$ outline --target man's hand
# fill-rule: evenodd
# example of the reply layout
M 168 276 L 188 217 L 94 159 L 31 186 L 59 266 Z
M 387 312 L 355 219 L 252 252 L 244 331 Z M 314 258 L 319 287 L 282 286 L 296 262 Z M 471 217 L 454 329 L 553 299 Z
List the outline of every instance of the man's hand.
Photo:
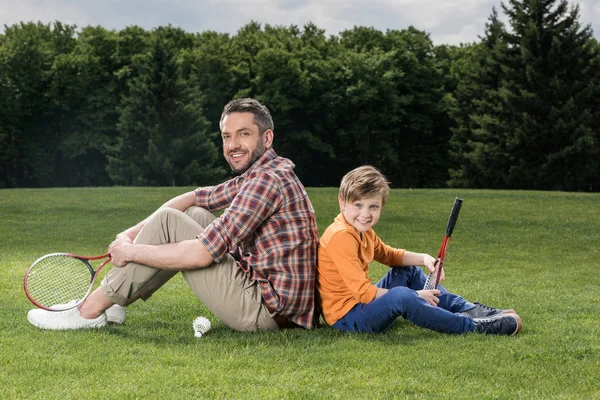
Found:
M 128 263 L 126 252 L 128 246 L 133 244 L 132 239 L 125 235 L 119 234 L 115 240 L 109 245 L 108 251 L 111 255 L 112 260 L 111 263 L 116 267 L 122 267 Z
M 432 289 L 434 290 L 421 290 L 417 291 L 417 294 L 422 298 L 427 301 L 430 305 L 435 306 L 439 303 L 439 298 L 436 296 L 439 296 L 441 292 L 437 289 Z

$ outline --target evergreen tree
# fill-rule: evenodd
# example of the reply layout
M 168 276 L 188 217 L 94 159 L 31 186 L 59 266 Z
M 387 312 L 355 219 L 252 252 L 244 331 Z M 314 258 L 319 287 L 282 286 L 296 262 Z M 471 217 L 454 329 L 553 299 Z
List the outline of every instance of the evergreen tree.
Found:
M 61 186 L 103 186 L 111 183 L 106 171 L 106 146 L 112 142 L 118 133 L 116 126 L 118 116 L 114 105 L 118 103 L 117 80 L 113 73 L 114 69 L 113 56 L 117 45 L 115 32 L 99 27 L 85 27 L 78 35 L 76 46 L 71 53 L 60 55 L 55 58 L 51 71 L 52 81 L 48 94 L 57 106 L 53 116 L 60 121 L 60 137 L 56 151 L 57 168 L 54 177 L 54 184 Z
M 5 33 L 0 39 L 0 104 L 2 107 L 0 113 L 0 187 L 28 187 L 57 185 L 55 177 L 61 165 L 60 155 L 57 151 L 63 134 L 62 127 L 63 120 L 59 114 L 60 102 L 51 88 L 54 80 L 54 71 L 56 58 L 71 53 L 76 44 L 75 27 L 56 22 L 52 24 L 21 23 L 6 28 Z
M 590 27 L 582 28 L 578 22 L 579 10 L 577 6 L 569 7 L 567 0 L 509 0 L 509 6 L 501 5 L 508 18 L 510 29 L 504 29 L 493 14 L 481 47 L 476 53 L 474 65 L 485 69 L 470 76 L 466 84 L 457 91 L 457 107 L 468 106 L 466 114 L 454 111 L 458 127 L 452 139 L 462 167 L 454 172 L 454 184 L 465 184 L 473 186 L 565 190 L 598 190 L 599 163 L 598 109 L 600 98 L 598 86 L 600 75 L 598 49 L 593 39 Z M 472 94 L 473 101 L 465 101 Z
M 199 92 L 189 90 L 188 85 L 180 77 L 177 57 L 181 48 L 189 45 L 182 31 L 171 27 L 164 29 L 159 29 L 154 32 L 149 52 L 134 56 L 132 68 L 137 74 L 129 80 L 129 92 L 121 102 L 119 128 L 121 135 L 110 151 L 108 173 L 115 183 L 123 185 L 185 185 L 214 183 L 224 175 L 224 168 L 216 166 L 220 156 L 213 141 L 206 133 L 207 123 L 203 116 Z
M 495 7 L 485 27 L 485 33 L 480 43 L 462 46 L 451 68 L 453 74 L 457 76 L 458 85 L 450 99 L 449 113 L 455 124 L 450 142 L 452 165 L 459 165 L 450 169 L 450 186 L 499 188 L 504 186 L 503 174 L 512 161 L 503 149 L 501 112 L 495 109 L 502 78 L 502 55 L 506 50 L 506 45 L 502 35 L 506 32 L 503 24 L 499 19 Z M 486 170 L 485 174 L 480 172 Z

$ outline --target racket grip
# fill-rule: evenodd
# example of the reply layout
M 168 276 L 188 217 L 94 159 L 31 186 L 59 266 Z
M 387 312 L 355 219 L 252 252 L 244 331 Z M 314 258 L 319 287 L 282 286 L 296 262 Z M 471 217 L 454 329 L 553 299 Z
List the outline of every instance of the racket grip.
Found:
M 457 221 L 460 210 L 461 209 L 463 200 L 457 197 L 454 202 L 453 207 L 450 214 L 446 230 L 446 236 L 450 237 L 453 231 Z

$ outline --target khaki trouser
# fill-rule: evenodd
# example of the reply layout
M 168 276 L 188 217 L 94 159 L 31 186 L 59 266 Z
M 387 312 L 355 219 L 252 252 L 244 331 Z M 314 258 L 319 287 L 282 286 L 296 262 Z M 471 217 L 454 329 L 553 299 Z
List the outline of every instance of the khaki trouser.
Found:
M 238 268 L 232 256 L 227 253 L 221 261 L 200 269 L 182 272 L 184 278 L 190 287 L 211 312 L 232 329 L 243 331 L 270 330 L 280 329 L 263 303 L 257 282 L 252 280 Z M 163 208 L 154 213 L 137 236 L 135 243 L 156 245 L 194 239 L 217 217 L 200 207 L 190 207 L 185 213 L 169 208 Z M 157 290 L 178 272 L 161 270 L 135 263 L 130 263 L 124 267 L 112 269 L 100 284 L 103 292 L 112 302 L 125 306 L 130 298 L 137 294 L 145 301 Z

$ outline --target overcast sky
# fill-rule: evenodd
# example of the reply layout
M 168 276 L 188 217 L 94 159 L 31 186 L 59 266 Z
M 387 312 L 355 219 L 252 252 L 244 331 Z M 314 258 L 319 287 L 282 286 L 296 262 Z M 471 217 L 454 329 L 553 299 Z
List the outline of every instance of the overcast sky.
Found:
M 495 5 L 501 15 L 500 0 L 167 0 L 0 0 L 0 31 L 4 33 L 4 26 L 24 21 L 39 21 L 47 23 L 57 20 L 63 23 L 79 26 L 99 25 L 108 29 L 120 30 L 127 26 L 137 25 L 149 30 L 158 26 L 171 25 L 180 27 L 188 32 L 199 32 L 210 30 L 220 32 L 233 33 L 252 20 L 265 24 L 303 27 L 307 22 L 312 22 L 330 35 L 357 26 L 368 26 L 384 32 L 388 29 L 404 29 L 411 25 L 430 34 L 434 44 L 456 44 L 476 41 L 483 34 L 485 23 Z M 591 24 L 596 38 L 600 40 L 600 0 L 569 1 L 580 6 L 580 22 L 584 25 Z

